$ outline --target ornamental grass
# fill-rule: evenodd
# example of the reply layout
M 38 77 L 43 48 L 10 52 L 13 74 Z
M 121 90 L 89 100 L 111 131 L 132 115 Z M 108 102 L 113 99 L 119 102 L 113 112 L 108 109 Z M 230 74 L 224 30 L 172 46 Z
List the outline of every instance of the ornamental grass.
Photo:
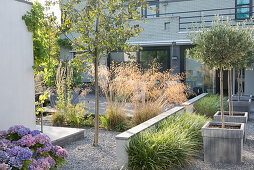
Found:
M 204 124 L 209 121 L 206 117 L 197 115 L 197 114 L 184 113 L 178 115 L 172 116 L 157 125 L 152 129 L 146 131 L 137 135 L 131 139 L 129 146 L 126 150 L 127 150 L 129 161 L 128 165 L 130 169 L 169 169 L 177 167 L 181 167 L 190 161 L 191 158 L 197 154 L 199 149 L 202 145 L 201 129 Z

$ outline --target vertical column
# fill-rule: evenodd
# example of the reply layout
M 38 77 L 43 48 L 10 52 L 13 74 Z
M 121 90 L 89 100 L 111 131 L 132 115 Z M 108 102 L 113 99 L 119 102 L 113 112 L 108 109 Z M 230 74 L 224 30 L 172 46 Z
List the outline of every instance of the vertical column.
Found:
M 180 73 L 180 46 L 178 45 L 175 44 L 177 43 L 172 43 L 171 47 L 170 48 L 170 60 L 171 58 L 170 67 L 170 68 L 175 70 L 172 72 L 177 74 Z

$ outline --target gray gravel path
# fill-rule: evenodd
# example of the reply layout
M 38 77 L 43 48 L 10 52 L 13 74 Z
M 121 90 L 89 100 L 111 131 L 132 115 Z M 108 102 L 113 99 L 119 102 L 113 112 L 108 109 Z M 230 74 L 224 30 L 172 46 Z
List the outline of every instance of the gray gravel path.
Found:
M 85 134 L 86 138 L 82 141 L 78 141 L 70 145 L 65 148 L 69 152 L 68 165 L 64 165 L 63 170 L 106 170 L 117 169 L 116 158 L 116 144 L 115 137 L 119 132 L 100 130 L 99 135 L 99 147 L 92 147 L 94 131 L 93 129 L 86 129 Z M 254 113 L 252 113 L 248 122 L 246 130 L 247 138 L 246 142 L 244 144 L 243 159 L 243 163 L 238 165 L 224 164 L 211 164 L 203 162 L 203 157 L 202 153 L 198 158 L 193 160 L 190 166 L 188 166 L 181 169 L 188 170 L 254 170 Z
M 120 133 L 118 132 L 109 131 L 101 130 L 99 132 L 99 146 L 97 147 L 92 147 L 94 134 L 94 129 L 86 129 L 85 132 L 85 139 L 74 143 L 65 147 L 69 154 L 69 156 L 67 160 L 69 164 L 65 165 L 64 164 L 63 170 L 108 170 L 117 169 L 116 156 L 116 145 L 115 136 Z
M 205 163 L 203 160 L 203 155 L 200 155 L 200 157 L 198 159 L 194 160 L 190 166 L 184 168 L 184 169 L 191 170 L 254 170 L 254 113 L 251 113 L 247 124 L 246 131 L 247 136 L 246 141 L 244 144 L 243 153 L 243 161 L 242 163 L 238 165 L 226 164 L 213 164 Z

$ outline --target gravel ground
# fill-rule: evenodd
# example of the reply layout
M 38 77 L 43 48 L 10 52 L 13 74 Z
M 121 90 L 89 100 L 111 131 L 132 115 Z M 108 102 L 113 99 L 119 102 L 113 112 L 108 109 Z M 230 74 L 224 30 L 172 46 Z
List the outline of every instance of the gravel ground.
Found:
M 85 134 L 86 138 L 84 140 L 75 142 L 71 145 L 65 147 L 69 153 L 68 164 L 63 167 L 64 170 L 106 170 L 117 169 L 116 160 L 116 145 L 115 136 L 120 133 L 111 131 L 100 130 L 99 135 L 99 147 L 92 147 L 94 130 L 92 129 L 86 129 Z M 246 142 L 244 144 L 243 158 L 243 162 L 238 165 L 224 164 L 211 164 L 203 162 L 203 156 L 202 154 L 191 162 L 191 164 L 181 169 L 188 170 L 214 170 L 218 169 L 223 170 L 254 170 L 254 113 L 252 113 L 249 120 L 247 124 L 246 132 L 247 136 Z
M 251 113 L 247 124 L 246 131 L 247 136 L 246 141 L 244 144 L 243 153 L 243 161 L 242 163 L 238 165 L 226 164 L 213 164 L 205 163 L 203 160 L 203 155 L 201 155 L 195 160 L 191 162 L 193 163 L 189 166 L 184 168 L 184 169 L 189 170 L 214 170 L 218 169 L 229 170 L 254 170 L 254 113 Z
M 69 156 L 67 160 L 68 164 L 63 166 L 63 170 L 106 170 L 117 169 L 116 156 L 116 145 L 115 136 L 120 133 L 118 132 L 109 131 L 101 130 L 99 132 L 99 146 L 97 147 L 92 147 L 94 134 L 94 129 L 86 129 L 85 132 L 85 139 L 74 143 L 65 147 L 69 154 Z

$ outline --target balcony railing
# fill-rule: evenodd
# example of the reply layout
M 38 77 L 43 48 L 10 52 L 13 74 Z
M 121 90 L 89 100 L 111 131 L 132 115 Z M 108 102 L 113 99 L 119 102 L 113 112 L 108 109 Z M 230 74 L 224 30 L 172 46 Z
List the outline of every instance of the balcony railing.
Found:
M 236 12 L 237 8 L 228 8 L 210 9 L 204 10 L 188 11 L 169 13 L 164 13 L 149 15 L 145 16 L 148 18 L 167 16 L 175 16 L 179 17 L 179 31 L 186 31 L 187 29 L 191 29 L 194 27 L 201 27 L 202 22 L 203 23 L 205 27 L 209 28 L 214 20 L 216 15 L 223 16 L 225 22 L 228 16 L 232 21 L 238 21 L 236 22 L 232 22 L 232 26 L 236 26 L 237 22 L 243 21 L 246 18 L 242 19 L 237 19 L 237 15 L 242 15 L 246 14 L 249 15 L 248 19 L 253 16 L 253 10 L 252 10 L 254 6 L 249 6 L 247 7 L 241 7 L 242 9 L 244 8 L 248 8 L 250 9 L 248 13 L 247 12 L 243 13 Z M 251 25 L 252 23 L 247 22 L 246 25 Z

